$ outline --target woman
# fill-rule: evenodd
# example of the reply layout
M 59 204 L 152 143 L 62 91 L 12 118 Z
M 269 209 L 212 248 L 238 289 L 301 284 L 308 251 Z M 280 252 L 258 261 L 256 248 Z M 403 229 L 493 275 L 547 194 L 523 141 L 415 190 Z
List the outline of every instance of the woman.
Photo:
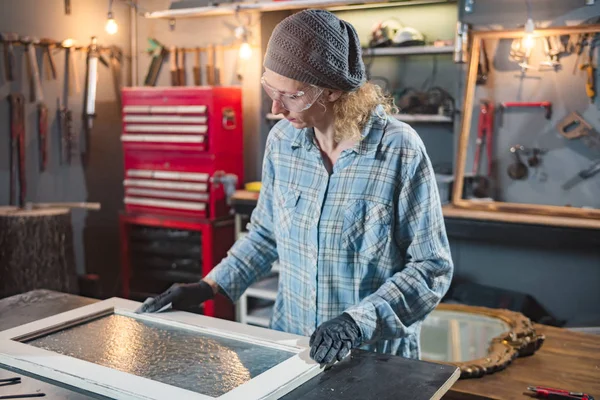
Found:
M 252 284 L 269 272 L 274 261 L 279 259 L 280 271 L 279 288 L 271 328 L 310 337 L 311 357 L 320 364 L 340 360 L 356 347 L 416 358 L 420 356 L 419 338 L 421 322 L 435 307 L 448 289 L 453 269 L 434 173 L 422 142 L 413 129 L 391 117 L 393 104 L 376 85 L 366 82 L 358 35 L 350 24 L 323 10 L 306 10 L 286 18 L 272 32 L 264 62 L 265 72 L 260 82 L 272 100 L 272 112 L 286 117 L 272 128 L 267 140 L 260 196 L 245 238 L 236 242 L 225 259 L 200 283 L 175 285 L 156 298 L 147 300 L 141 308 L 141 312 L 154 312 L 171 303 L 176 307 L 202 303 L 220 291 L 234 301 Z

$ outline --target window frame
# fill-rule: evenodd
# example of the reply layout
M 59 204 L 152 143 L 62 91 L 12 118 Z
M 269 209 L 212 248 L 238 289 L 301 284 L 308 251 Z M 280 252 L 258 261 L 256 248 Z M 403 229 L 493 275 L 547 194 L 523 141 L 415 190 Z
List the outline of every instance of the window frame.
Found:
M 322 368 L 309 357 L 308 338 L 300 336 L 225 320 L 179 311 L 150 314 L 134 314 L 140 302 L 117 298 L 112 298 L 0 332 L 0 363 L 98 394 L 118 399 L 156 399 L 175 398 L 183 400 L 210 400 L 215 398 L 93 363 L 39 348 L 22 342 L 90 321 L 97 318 L 113 314 L 128 316 L 144 321 L 156 322 L 170 326 L 242 341 L 296 353 L 292 357 L 217 398 L 221 400 L 274 399 L 283 396 L 321 372 Z

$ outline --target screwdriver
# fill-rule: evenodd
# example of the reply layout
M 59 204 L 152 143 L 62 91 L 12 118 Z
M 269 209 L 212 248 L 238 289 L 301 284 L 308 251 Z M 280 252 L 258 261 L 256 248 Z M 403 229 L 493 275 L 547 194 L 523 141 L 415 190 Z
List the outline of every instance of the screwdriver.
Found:
M 526 394 L 532 397 L 550 399 L 558 400 L 565 399 L 590 400 L 594 400 L 593 396 L 580 392 L 570 392 L 566 390 L 543 387 L 537 386 L 533 387 L 529 386 L 528 390 L 534 393 L 527 392 Z
M 597 161 L 587 168 L 581 171 L 575 176 L 562 185 L 562 190 L 568 190 L 585 180 L 590 178 L 599 172 L 600 172 L 600 160 Z

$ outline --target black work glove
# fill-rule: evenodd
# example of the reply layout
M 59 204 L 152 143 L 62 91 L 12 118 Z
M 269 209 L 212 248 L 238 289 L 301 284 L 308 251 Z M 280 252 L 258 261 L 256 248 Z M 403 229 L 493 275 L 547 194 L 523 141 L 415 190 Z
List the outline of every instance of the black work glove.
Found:
M 340 361 L 349 353 L 352 348 L 358 347 L 361 343 L 361 335 L 360 328 L 349 314 L 343 313 L 343 314 L 320 325 L 310 338 L 309 345 L 311 346 L 310 357 L 320 364 L 328 364 L 332 362 L 336 359 Z
M 161 309 L 165 306 L 172 302 L 172 308 L 179 309 L 199 305 L 204 302 L 213 298 L 214 294 L 212 287 L 203 280 L 197 283 L 183 284 L 174 284 L 166 291 L 156 297 L 147 299 L 136 311 L 136 313 L 152 313 Z

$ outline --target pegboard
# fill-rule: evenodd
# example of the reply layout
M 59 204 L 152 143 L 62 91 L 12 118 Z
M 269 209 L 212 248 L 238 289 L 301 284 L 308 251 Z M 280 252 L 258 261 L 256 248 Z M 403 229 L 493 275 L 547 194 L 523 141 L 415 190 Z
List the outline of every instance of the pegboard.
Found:
M 562 186 L 581 171 L 587 168 L 600 158 L 600 149 L 591 149 L 580 139 L 568 140 L 559 133 L 556 125 L 571 112 L 577 112 L 592 126 L 600 132 L 600 100 L 597 95 L 592 104 L 586 93 L 586 72 L 579 69 L 579 65 L 587 62 L 589 47 L 585 48 L 580 57 L 570 51 L 578 37 L 576 32 L 567 46 L 568 52 L 563 52 L 559 58 L 560 66 L 553 67 L 540 64 L 547 59 L 543 37 L 537 38 L 527 64 L 534 68 L 522 69 L 517 62 L 511 61 L 510 54 L 513 39 L 501 39 L 485 38 L 483 42 L 488 54 L 491 68 L 486 83 L 475 87 L 464 171 L 466 177 L 472 172 L 475 154 L 481 101 L 488 100 L 495 105 L 493 137 L 493 168 L 490 176 L 492 184 L 490 195 L 495 201 L 524 204 L 600 208 L 600 173 L 565 191 Z M 508 150 L 514 145 L 521 145 L 529 149 L 537 148 L 542 151 L 540 164 L 536 167 L 528 167 L 526 179 L 512 180 L 506 172 L 515 159 L 515 155 Z M 537 102 L 550 101 L 552 108 L 551 116 L 547 120 L 544 108 L 515 108 L 501 109 L 500 104 L 504 102 Z M 480 174 L 486 174 L 486 151 L 485 144 L 481 151 Z M 600 38 L 599 34 L 593 52 L 596 66 Z M 531 151 L 521 160 L 527 165 Z

